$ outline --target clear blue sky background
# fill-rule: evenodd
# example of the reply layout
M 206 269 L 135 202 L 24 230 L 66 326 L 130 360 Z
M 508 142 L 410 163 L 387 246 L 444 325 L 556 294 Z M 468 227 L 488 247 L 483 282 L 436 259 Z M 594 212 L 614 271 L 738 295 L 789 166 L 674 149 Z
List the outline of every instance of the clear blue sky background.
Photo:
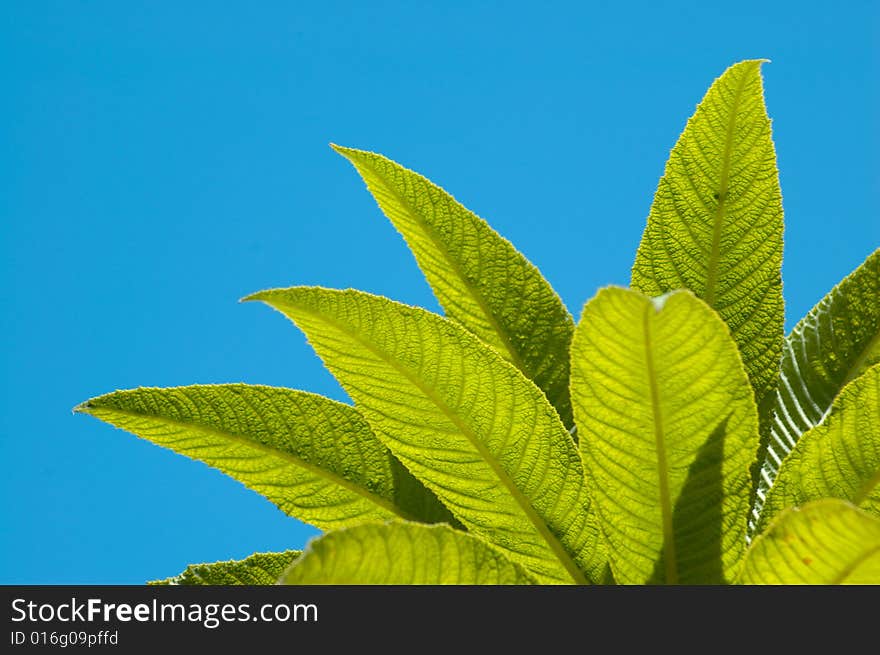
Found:
M 303 284 L 355 287 L 433 309 L 438 307 L 403 242 L 379 211 L 351 167 L 327 147 L 330 142 L 379 151 L 432 178 L 508 237 L 543 271 L 575 315 L 602 284 L 624 284 L 668 150 L 711 81 L 735 60 L 771 58 L 764 71 L 786 210 L 784 281 L 789 326 L 880 243 L 878 180 L 878 28 L 880 4 L 874 2 L 444 2 L 3 2 L 0 11 L 0 136 L 0 270 L 2 277 L 0 381 L 0 583 L 136 583 L 177 573 L 189 563 L 243 557 L 253 552 L 301 547 L 315 532 L 222 474 L 70 410 L 91 396 L 122 388 L 241 381 L 293 387 L 346 398 L 294 327 L 264 305 L 236 303 L 240 297 L 262 288 Z

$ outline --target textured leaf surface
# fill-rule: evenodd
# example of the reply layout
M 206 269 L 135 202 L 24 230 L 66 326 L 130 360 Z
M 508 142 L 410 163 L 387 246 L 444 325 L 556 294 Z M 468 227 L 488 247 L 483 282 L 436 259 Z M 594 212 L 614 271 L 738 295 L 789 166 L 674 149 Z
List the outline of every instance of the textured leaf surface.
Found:
M 558 296 L 538 270 L 508 241 L 495 232 L 486 222 L 465 208 L 446 192 L 423 177 L 378 154 L 333 146 L 355 166 L 383 211 L 405 239 L 447 315 L 490 344 L 542 389 L 569 427 L 572 421 L 568 387 L 569 364 L 568 352 L 574 321 Z
M 429 491 L 409 474 L 373 434 L 364 418 L 353 408 L 315 394 L 266 386 L 231 384 L 166 388 L 144 388 L 115 392 L 89 400 L 76 408 L 152 442 L 216 468 L 266 497 L 286 513 L 322 529 L 333 529 L 362 521 L 401 518 L 440 522 L 453 518 Z
M 766 532 L 754 540 L 747 555 L 741 582 L 748 584 L 880 584 L 880 520 L 844 501 L 833 499 L 826 499 L 810 503 L 800 508 L 791 508 L 779 515 Z
M 762 520 L 765 524 L 783 509 L 809 501 L 829 497 L 843 498 L 880 516 L 880 365 L 876 365 L 845 387 L 835 402 L 826 421 L 804 434 L 797 445 L 783 463 L 763 509 Z
M 761 60 L 736 63 L 713 83 L 673 149 L 657 190 L 632 272 L 632 286 L 652 296 L 682 288 L 690 289 L 717 311 L 728 324 L 740 350 L 759 405 L 775 383 L 783 335 L 784 309 L 781 285 L 783 214 L 770 122 L 764 104 L 760 72 Z
M 534 583 L 523 569 L 509 560 L 499 551 L 480 539 L 442 525 L 432 526 L 400 522 L 381 524 L 365 524 L 333 532 L 310 542 L 303 556 L 285 575 L 281 582 L 288 584 L 440 585 L 525 585 Z
M 767 492 L 776 476 L 780 464 L 805 432 L 820 424 L 844 386 L 872 365 L 880 363 L 880 250 L 876 250 L 854 271 L 824 297 L 796 326 L 784 342 L 779 379 L 772 407 L 763 434 L 762 465 L 758 482 L 754 520 L 759 517 Z
M 758 441 L 757 415 L 752 390 L 727 327 L 709 307 L 686 290 L 653 300 L 637 291 L 611 287 L 602 290 L 585 306 L 572 343 L 572 398 L 587 475 L 602 528 L 608 542 L 611 567 L 619 583 L 715 584 L 734 579 L 743 550 L 750 495 L 750 466 L 755 458 Z
M 245 559 L 190 565 L 178 576 L 149 583 L 155 585 L 273 585 L 302 551 L 291 550 L 278 553 L 257 553 Z
M 604 557 L 599 549 L 597 528 L 591 514 L 578 452 L 569 434 L 540 390 L 493 350 L 457 324 L 429 312 L 361 292 L 299 287 L 260 292 L 251 297 L 269 303 L 296 323 L 390 450 L 445 503 L 470 532 L 484 537 L 545 581 L 585 583 L 585 574 L 597 580 L 604 571 Z

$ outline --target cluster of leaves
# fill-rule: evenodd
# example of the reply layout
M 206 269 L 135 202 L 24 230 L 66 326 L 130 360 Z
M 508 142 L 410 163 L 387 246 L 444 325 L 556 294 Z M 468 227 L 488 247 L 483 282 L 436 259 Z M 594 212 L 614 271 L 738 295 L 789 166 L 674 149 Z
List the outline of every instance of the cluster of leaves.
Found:
M 403 236 L 446 312 L 446 317 L 359 291 L 301 287 L 263 291 L 245 299 L 266 302 L 297 325 L 355 403 L 351 406 L 303 391 L 240 384 L 118 391 L 88 401 L 76 408 L 144 438 L 217 468 L 269 499 L 285 512 L 325 531 L 303 551 L 259 554 L 240 562 L 198 565 L 165 582 L 184 584 L 340 583 L 395 584 L 665 583 L 670 584 L 880 582 L 880 249 L 869 256 L 785 336 L 781 276 L 783 217 L 774 148 L 763 96 L 759 60 L 734 64 L 712 85 L 670 154 L 633 267 L 631 288 L 606 287 L 586 304 L 577 324 L 537 269 L 483 221 L 430 181 L 377 154 L 333 146 L 358 170 L 381 208 Z

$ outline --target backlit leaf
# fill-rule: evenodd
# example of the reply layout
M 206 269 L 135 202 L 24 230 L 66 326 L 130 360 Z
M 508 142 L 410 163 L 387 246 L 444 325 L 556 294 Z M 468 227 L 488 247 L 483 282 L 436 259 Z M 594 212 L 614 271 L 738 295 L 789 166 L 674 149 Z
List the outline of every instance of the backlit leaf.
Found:
M 432 313 L 361 292 L 296 287 L 259 292 L 249 299 L 262 300 L 285 314 L 305 332 L 309 341 L 364 414 L 374 431 L 400 460 L 441 499 L 472 534 L 481 535 L 545 581 L 580 583 L 603 576 L 605 565 L 576 447 L 558 416 L 539 389 L 497 353 L 459 325 Z
M 448 316 L 494 347 L 542 389 L 567 426 L 571 425 L 571 409 L 568 391 L 568 349 L 573 328 L 572 318 L 558 296 L 537 268 L 483 220 L 460 204 L 449 194 L 423 177 L 378 154 L 332 146 L 355 166 L 384 213 L 403 236 Z
M 299 555 L 301 551 L 290 550 L 278 553 L 257 553 L 245 559 L 190 565 L 179 576 L 147 583 L 153 585 L 274 585 L 282 574 Z
M 652 296 L 682 288 L 690 289 L 718 312 L 727 323 L 739 348 L 759 405 L 774 387 L 783 339 L 784 308 L 781 283 L 783 212 L 771 128 L 764 104 L 760 68 L 762 60 L 750 60 L 731 66 L 710 88 L 673 149 L 656 192 L 632 272 L 632 286 Z
M 782 462 L 804 433 L 821 423 L 844 386 L 880 360 L 880 250 L 875 250 L 860 266 L 836 286 L 798 323 L 784 342 L 778 385 L 762 427 L 762 464 L 757 485 L 756 505 L 753 512 L 753 525 L 760 515 L 764 500 Z
M 767 531 L 755 539 L 748 552 L 741 580 L 745 584 L 822 584 L 880 584 L 880 520 L 844 501 L 836 499 L 826 499 L 812 502 L 800 508 L 790 508 L 779 515 L 770 525 Z
M 401 522 L 382 524 L 365 524 L 333 532 L 310 542 L 302 557 L 280 580 L 283 584 L 439 585 L 521 585 L 534 584 L 524 570 L 481 539 L 443 526 L 430 526 Z
M 409 474 L 379 441 L 356 409 L 317 395 L 289 389 L 241 384 L 203 385 L 162 389 L 146 388 L 114 392 L 90 400 L 77 407 L 77 411 L 87 413 L 145 439 L 216 468 L 266 497 L 285 513 L 323 529 L 333 529 L 362 521 L 396 518 L 430 521 L 452 521 L 452 517 L 430 492 Z
M 636 291 L 613 287 L 603 289 L 585 306 L 572 343 L 572 396 L 580 446 L 596 510 L 609 546 L 609 560 L 616 579 L 621 583 L 717 584 L 734 579 L 743 552 L 750 497 L 750 466 L 755 458 L 758 441 L 757 413 L 751 388 L 728 329 L 713 310 L 686 290 L 652 299 Z
M 768 495 L 761 517 L 764 524 L 785 508 L 821 498 L 834 497 L 845 499 L 880 516 L 880 365 L 876 365 L 847 385 L 834 402 L 830 414 L 824 422 L 805 433 L 780 467 L 778 476 Z

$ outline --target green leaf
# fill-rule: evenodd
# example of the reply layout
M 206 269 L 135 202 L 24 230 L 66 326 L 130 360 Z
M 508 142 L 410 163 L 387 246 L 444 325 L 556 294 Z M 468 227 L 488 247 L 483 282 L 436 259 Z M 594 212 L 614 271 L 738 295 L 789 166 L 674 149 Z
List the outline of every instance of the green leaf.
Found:
M 522 568 L 508 559 L 499 551 L 480 539 L 443 525 L 431 526 L 401 522 L 366 524 L 332 532 L 310 542 L 301 559 L 279 581 L 285 584 L 431 585 L 526 585 L 535 583 Z
M 783 339 L 784 309 L 781 284 L 783 213 L 771 128 L 764 104 L 760 68 L 762 59 L 736 63 L 712 84 L 671 153 L 658 187 L 632 272 L 632 286 L 652 296 L 682 288 L 690 289 L 717 311 L 728 324 L 741 353 L 759 405 L 774 386 Z
M 759 518 L 767 492 L 776 477 L 780 464 L 791 451 L 804 433 L 821 423 L 844 386 L 880 360 L 880 249 L 873 252 L 860 266 L 836 286 L 798 323 L 784 342 L 778 385 L 762 434 L 762 464 L 758 481 L 756 504 L 753 514 L 753 522 Z
M 163 580 L 151 581 L 149 585 L 274 585 L 284 572 L 299 555 L 302 551 L 290 550 L 278 553 L 257 553 L 243 560 L 233 560 L 213 563 L 195 564 L 189 566 L 177 576 Z
M 745 584 L 880 584 L 880 520 L 844 501 L 836 499 L 825 499 L 812 502 L 800 508 L 790 508 L 778 516 L 765 533 L 756 538 L 748 551 L 741 580 Z
M 767 497 L 761 517 L 764 525 L 784 508 L 827 497 L 838 497 L 880 515 L 880 365 L 876 365 L 847 385 L 835 401 L 828 417 L 823 423 L 805 433 L 779 469 L 778 476 Z
M 535 266 L 483 220 L 465 208 L 446 192 L 423 177 L 380 155 L 333 145 L 334 149 L 348 159 L 359 172 L 384 213 L 403 236 L 448 316 L 494 347 L 542 389 L 567 426 L 572 424 L 568 385 L 569 367 L 568 352 L 574 321 L 558 296 Z
M 436 522 L 453 520 L 447 510 L 391 456 L 356 409 L 317 395 L 289 389 L 241 384 L 203 385 L 162 389 L 144 388 L 115 392 L 92 399 L 75 408 L 145 439 L 216 468 L 269 499 L 286 513 L 324 530 L 350 525 L 361 521 L 400 518 Z
M 545 581 L 585 583 L 588 576 L 600 580 L 605 566 L 576 447 L 555 411 L 538 388 L 490 348 L 457 324 L 434 314 L 362 292 L 296 287 L 261 292 L 249 298 L 263 301 L 285 314 L 305 332 L 311 344 L 363 413 L 377 435 L 404 464 L 439 497 L 470 532 L 487 539 Z
M 596 511 L 608 543 L 611 568 L 620 583 L 715 584 L 733 579 L 744 548 L 750 493 L 750 469 L 758 445 L 757 414 L 752 391 L 726 324 L 704 303 L 685 290 L 652 299 L 636 291 L 613 287 L 603 289 L 585 306 L 572 343 L 572 397 L 582 453 Z

